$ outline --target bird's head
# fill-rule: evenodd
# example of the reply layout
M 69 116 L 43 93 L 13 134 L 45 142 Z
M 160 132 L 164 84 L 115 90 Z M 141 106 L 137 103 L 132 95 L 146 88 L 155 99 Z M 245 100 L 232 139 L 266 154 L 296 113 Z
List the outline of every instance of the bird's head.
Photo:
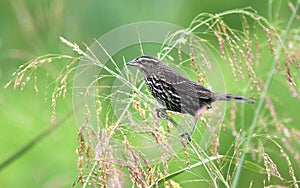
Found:
M 153 57 L 149 56 L 141 56 L 131 61 L 126 63 L 126 64 L 131 66 L 135 66 L 141 70 L 142 71 L 147 73 L 148 72 L 154 69 L 155 71 L 155 68 L 159 68 L 157 67 L 161 62 L 159 60 Z

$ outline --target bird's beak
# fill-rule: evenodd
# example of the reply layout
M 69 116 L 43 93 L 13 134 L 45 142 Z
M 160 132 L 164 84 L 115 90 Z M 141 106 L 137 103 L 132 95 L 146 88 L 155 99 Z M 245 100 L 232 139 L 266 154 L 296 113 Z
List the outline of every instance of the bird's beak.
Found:
M 127 62 L 126 65 L 133 66 L 138 66 L 139 64 L 134 60 Z

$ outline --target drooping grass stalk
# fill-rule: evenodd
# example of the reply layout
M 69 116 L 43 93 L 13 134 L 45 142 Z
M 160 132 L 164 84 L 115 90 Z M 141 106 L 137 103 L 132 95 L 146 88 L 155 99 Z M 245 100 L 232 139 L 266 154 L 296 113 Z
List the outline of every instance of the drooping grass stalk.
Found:
M 224 157 L 225 156 L 219 155 L 217 156 L 215 156 L 209 157 L 198 162 L 187 167 L 181 169 L 170 174 L 169 174 L 165 177 L 159 179 L 158 181 L 158 185 L 160 185 L 160 182 L 165 181 L 167 181 L 172 178 L 178 175 L 187 171 L 195 168 L 205 164 L 206 163 L 211 163 L 211 162 Z M 154 187 L 154 185 L 149 186 L 152 187 Z
M 228 188 L 230 187 L 228 183 L 224 178 L 216 166 L 207 154 L 203 151 L 201 151 L 205 156 L 206 158 L 203 160 L 199 153 L 196 149 L 192 143 L 191 142 L 190 146 L 201 162 L 201 164 L 202 162 L 205 170 L 206 170 L 215 186 L 217 188 L 219 187 L 216 182 L 215 177 L 214 179 L 211 173 L 205 163 L 205 160 L 209 160 L 210 163 L 215 170 L 219 176 L 219 177 L 226 187 Z M 201 149 L 200 146 L 199 148 Z
M 260 16 L 254 12 L 247 11 L 247 9 L 251 9 L 252 10 L 251 8 L 247 8 L 243 9 L 235 9 L 227 11 L 226 11 L 213 15 L 206 13 L 200 14 L 196 17 L 193 20 L 190 25 L 190 30 L 187 31 L 191 33 L 193 32 L 200 27 L 203 26 L 213 20 L 220 18 L 224 16 L 236 14 L 246 15 L 254 19 L 258 18 L 262 21 L 266 23 L 268 23 L 267 19 L 263 17 Z M 209 18 L 205 20 L 193 27 L 191 26 L 196 23 L 198 18 L 206 15 L 209 17 Z
M 34 147 L 35 144 L 39 143 L 42 139 L 46 137 L 59 127 L 64 124 L 64 122 L 70 118 L 73 113 L 73 111 L 70 111 L 66 116 L 54 125 L 47 126 L 49 127 L 37 135 L 31 140 L 13 154 L 6 159 L 2 162 L 0 164 L 0 171 L 4 169 L 4 168 L 8 166 L 21 157 L 33 147 Z
M 251 142 L 251 137 L 257 125 L 258 119 L 264 103 L 265 99 L 270 87 L 273 77 L 276 73 L 277 71 L 276 67 L 279 62 L 281 54 L 282 49 L 283 51 L 283 46 L 286 40 L 288 34 L 291 28 L 291 26 L 296 16 L 297 12 L 299 8 L 300 1 L 297 1 L 297 3 L 293 12 L 289 20 L 285 29 L 285 31 L 282 38 L 282 45 L 279 45 L 276 55 L 275 55 L 273 63 L 271 68 L 269 72 L 260 98 L 253 118 L 249 131 L 249 137 L 245 142 L 243 145 L 244 150 L 240 159 L 239 160 L 239 164 L 237 168 L 236 172 L 234 176 L 232 186 L 233 188 L 237 187 L 239 179 L 245 158 L 248 151 L 248 147 Z

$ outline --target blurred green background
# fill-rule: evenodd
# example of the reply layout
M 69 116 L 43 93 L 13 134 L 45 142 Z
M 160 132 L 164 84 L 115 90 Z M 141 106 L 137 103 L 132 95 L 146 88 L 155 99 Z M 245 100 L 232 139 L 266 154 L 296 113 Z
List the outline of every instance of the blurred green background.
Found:
M 51 120 L 51 88 L 43 88 L 48 78 L 39 77 L 38 83 L 40 90 L 38 95 L 34 94 L 33 90 L 30 84 L 22 91 L 14 91 L 12 87 L 4 90 L 4 85 L 10 80 L 13 72 L 22 64 L 41 55 L 52 53 L 65 54 L 73 54 L 70 48 L 60 42 L 59 37 L 62 36 L 73 42 L 90 44 L 97 38 L 113 29 L 126 24 L 139 21 L 162 21 L 172 23 L 187 28 L 194 17 L 203 12 L 215 13 L 236 8 L 252 7 L 261 15 L 267 17 L 268 1 L 254 0 L 232 0 L 226 1 L 218 0 L 179 0 L 149 1 L 129 0 L 125 1 L 117 0 L 106 1 L 102 0 L 77 1 L 69 0 L 51 0 L 46 1 L 28 0 L 1 0 L 0 5 L 0 139 L 0 162 L 7 158 L 36 135 L 50 126 Z M 77 177 L 77 156 L 75 152 L 78 145 L 77 134 L 78 128 L 73 118 L 69 118 L 65 123 L 16 161 L 0 172 L 0 187 L 69 187 Z M 72 96 L 64 100 L 58 100 L 57 119 L 63 118 L 72 109 L 71 102 Z M 286 21 L 291 12 L 286 3 L 282 3 L 280 11 L 281 21 Z M 63 65 L 49 66 L 50 73 L 59 70 Z M 241 20 L 226 20 L 233 24 Z M 292 103 L 295 101 L 290 99 L 288 103 Z M 285 96 L 289 91 L 283 91 Z

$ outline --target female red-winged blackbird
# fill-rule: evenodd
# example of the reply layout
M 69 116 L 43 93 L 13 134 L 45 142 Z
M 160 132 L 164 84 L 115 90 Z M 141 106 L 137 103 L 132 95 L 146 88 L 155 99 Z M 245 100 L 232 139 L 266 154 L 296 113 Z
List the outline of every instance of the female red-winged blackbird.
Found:
M 187 113 L 192 115 L 195 119 L 195 123 L 188 135 L 189 136 L 193 133 L 197 120 L 201 114 L 209 107 L 212 102 L 219 100 L 231 101 L 235 102 L 248 103 L 254 103 L 256 99 L 230 94 L 223 94 L 215 93 L 206 88 L 200 84 L 193 81 L 178 73 L 167 66 L 157 59 L 150 56 L 140 56 L 134 60 L 127 63 L 127 65 L 139 67 L 137 68 L 143 72 L 145 81 L 147 86 L 154 98 L 168 110 L 183 113 Z

